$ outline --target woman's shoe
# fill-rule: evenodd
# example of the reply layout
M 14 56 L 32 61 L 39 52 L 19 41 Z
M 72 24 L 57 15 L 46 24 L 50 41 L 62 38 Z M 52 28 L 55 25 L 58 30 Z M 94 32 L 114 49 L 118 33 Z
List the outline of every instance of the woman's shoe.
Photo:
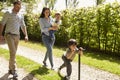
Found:
M 55 68 L 53 67 L 51 67 L 51 70 L 55 70 Z
M 47 65 L 45 61 L 43 61 L 43 66 L 47 67 Z

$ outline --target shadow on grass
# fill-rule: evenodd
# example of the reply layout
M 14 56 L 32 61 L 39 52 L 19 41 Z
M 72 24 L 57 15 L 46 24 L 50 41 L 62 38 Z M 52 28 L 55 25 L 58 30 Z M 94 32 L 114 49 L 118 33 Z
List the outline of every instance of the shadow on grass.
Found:
M 50 69 L 46 69 L 48 68 L 41 66 L 43 67 L 39 67 L 39 68 L 32 71 L 28 74 L 27 73 L 27 77 L 26 75 L 22 80 L 34 80 L 34 76 L 37 75 L 42 75 L 40 76 L 44 75 L 49 74 L 48 70 Z
M 39 67 L 39 68 L 32 71 L 23 78 L 22 80 L 35 80 L 34 77 L 35 79 L 35 75 L 40 75 L 40 76 L 49 74 L 49 70 L 48 72 L 49 69 L 43 66 L 41 67 Z M 65 76 L 62 76 L 59 72 L 58 75 L 60 78 L 60 80 L 65 80 L 64 77 Z

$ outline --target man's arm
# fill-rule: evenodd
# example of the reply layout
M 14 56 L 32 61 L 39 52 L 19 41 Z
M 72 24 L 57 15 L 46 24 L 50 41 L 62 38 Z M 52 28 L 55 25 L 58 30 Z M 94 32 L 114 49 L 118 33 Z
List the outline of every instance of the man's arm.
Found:
M 25 37 L 25 41 L 28 41 L 28 36 L 26 27 L 23 27 L 21 28 L 23 33 L 24 33 Z
M 21 29 L 25 36 L 25 41 L 28 41 L 28 36 L 26 26 L 24 21 L 24 17 L 22 17 L 21 22 Z

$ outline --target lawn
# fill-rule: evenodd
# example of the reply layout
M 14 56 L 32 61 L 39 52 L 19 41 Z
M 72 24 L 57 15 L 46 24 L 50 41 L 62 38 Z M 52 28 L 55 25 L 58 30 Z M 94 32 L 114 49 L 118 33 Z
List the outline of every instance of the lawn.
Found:
M 39 80 L 63 80 L 63 77 L 61 76 L 56 72 L 52 70 L 48 69 L 37 63 L 22 56 L 18 56 L 18 54 L 16 58 L 17 65 L 18 67 L 23 68 L 28 72 L 30 72 L 30 74 L 32 74 Z M 0 56 L 5 57 L 8 61 L 9 55 L 9 51 L 5 49 L 0 48 Z
M 114 57 L 110 55 L 107 55 L 103 53 L 97 53 L 91 52 L 87 52 L 87 49 L 84 53 L 84 54 L 81 58 L 81 60 L 82 64 L 86 64 L 93 67 L 107 71 L 118 75 L 120 76 L 120 61 L 119 57 Z M 36 42 L 30 42 L 32 41 L 25 43 L 24 41 L 20 41 L 20 45 L 28 47 L 33 49 L 42 51 L 44 54 L 46 50 L 44 46 L 43 45 L 43 44 Z M 61 57 L 63 53 L 64 53 L 66 49 L 64 48 L 56 47 L 55 46 L 53 50 L 54 56 L 59 57 Z M 74 60 L 76 63 L 78 60 L 78 56 L 76 56 Z

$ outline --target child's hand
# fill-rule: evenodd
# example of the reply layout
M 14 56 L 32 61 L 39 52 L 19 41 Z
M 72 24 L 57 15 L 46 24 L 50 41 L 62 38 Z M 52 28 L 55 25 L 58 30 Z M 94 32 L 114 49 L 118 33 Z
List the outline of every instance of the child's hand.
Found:
M 83 51 L 81 50 L 80 49 L 78 53 L 80 53 L 78 54 L 82 56 L 83 55 Z
M 79 49 L 80 51 L 84 51 L 85 49 L 84 50 L 81 46 Z
M 83 51 L 86 49 L 83 49 L 81 46 L 79 49 L 79 54 L 82 55 L 83 55 Z

